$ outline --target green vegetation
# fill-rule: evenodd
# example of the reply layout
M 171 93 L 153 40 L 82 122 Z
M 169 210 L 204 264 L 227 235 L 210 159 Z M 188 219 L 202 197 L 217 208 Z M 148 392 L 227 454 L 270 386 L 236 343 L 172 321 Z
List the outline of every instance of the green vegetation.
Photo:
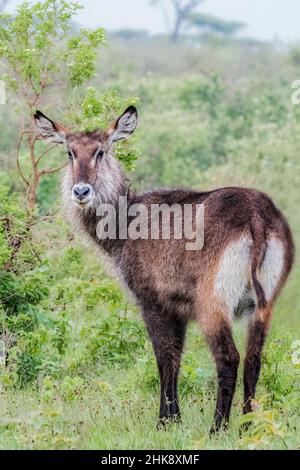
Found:
M 214 365 L 197 325 L 190 325 L 180 380 L 180 392 L 183 422 L 158 433 L 156 426 L 159 384 L 153 352 L 139 313 L 115 280 L 108 276 L 92 249 L 71 233 L 60 208 L 58 175 L 47 174 L 37 190 L 36 218 L 29 219 L 26 210 L 26 192 L 16 168 L 16 146 L 18 131 L 12 124 L 16 121 L 15 107 L 22 106 L 11 93 L 8 105 L 0 105 L 0 335 L 7 349 L 6 367 L 0 365 L 0 448 L 161 449 L 245 449 L 300 448 L 300 367 L 292 363 L 293 341 L 300 339 L 299 262 L 277 306 L 271 333 L 264 352 L 262 373 L 258 389 L 256 410 L 250 417 L 254 423 L 240 435 L 240 428 L 246 418 L 241 415 L 242 400 L 241 373 L 229 431 L 211 439 L 208 435 L 215 404 L 216 376 Z M 96 71 L 74 105 L 69 90 L 59 92 L 56 105 L 45 97 L 44 105 L 55 119 L 63 119 L 79 128 L 91 128 L 104 125 L 128 104 L 139 100 L 140 124 L 135 143 L 118 147 L 118 156 L 129 171 L 137 189 L 156 185 L 187 186 L 204 189 L 230 185 L 253 186 L 269 192 L 289 218 L 298 248 L 300 243 L 299 203 L 300 166 L 299 107 L 291 103 L 291 82 L 299 77 L 299 49 L 279 53 L 273 46 L 229 40 L 210 39 L 198 46 L 180 42 L 173 44 L 166 39 L 125 35 L 109 38 L 107 48 L 102 48 Z M 54 150 L 44 157 L 46 167 L 55 162 L 63 163 L 65 156 Z M 243 351 L 244 335 L 242 325 L 236 325 L 235 334 L 239 348 Z M 21 148 L 20 160 L 28 172 L 28 149 Z M 57 109 L 63 109 L 71 102 L 68 112 L 55 115 Z

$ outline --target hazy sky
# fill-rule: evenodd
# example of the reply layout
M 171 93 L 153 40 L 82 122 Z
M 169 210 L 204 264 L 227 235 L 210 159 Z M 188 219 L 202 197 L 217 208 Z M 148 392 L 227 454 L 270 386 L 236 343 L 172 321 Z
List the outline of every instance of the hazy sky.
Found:
M 277 38 L 286 41 L 292 41 L 300 38 L 300 0 L 206 0 L 204 4 L 200 7 L 203 12 L 215 15 L 225 19 L 242 21 L 248 24 L 245 34 L 252 37 L 264 40 Z M 111 30 L 126 28 L 147 29 L 154 33 L 166 31 L 166 23 L 161 9 L 157 7 L 150 7 L 150 0 L 81 0 L 80 2 L 85 8 L 78 17 L 79 22 L 84 26 L 94 27 L 101 26 Z M 18 0 L 11 0 L 9 10 L 21 2 Z M 169 6 L 169 0 L 165 0 L 165 4 Z

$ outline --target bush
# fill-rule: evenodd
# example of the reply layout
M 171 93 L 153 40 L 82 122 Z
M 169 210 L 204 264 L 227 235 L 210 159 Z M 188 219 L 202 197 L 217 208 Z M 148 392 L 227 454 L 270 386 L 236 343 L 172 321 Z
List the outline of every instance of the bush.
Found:
M 16 381 L 23 385 L 30 382 L 36 378 L 39 365 L 38 352 L 45 339 L 37 317 L 37 304 L 48 294 L 47 281 L 47 274 L 40 261 L 39 247 L 34 243 L 26 212 L 21 206 L 16 194 L 11 192 L 8 187 L 0 187 L 0 198 L 1 202 L 0 213 L 0 263 L 1 267 L 0 276 L 0 334 L 6 345 L 8 368 L 16 374 Z

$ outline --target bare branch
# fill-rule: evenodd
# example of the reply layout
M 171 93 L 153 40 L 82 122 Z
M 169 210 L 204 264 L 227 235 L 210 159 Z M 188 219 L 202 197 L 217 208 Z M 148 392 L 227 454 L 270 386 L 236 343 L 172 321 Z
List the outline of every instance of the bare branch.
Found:
M 57 144 L 55 144 L 42 153 L 36 161 L 37 166 L 38 165 L 43 157 L 44 156 L 47 154 L 53 149 L 59 145 Z
M 57 167 L 48 169 L 44 169 L 39 172 L 40 175 L 49 174 L 55 173 L 56 172 L 60 170 L 66 166 L 68 162 L 64 162 L 63 164 Z
M 35 144 L 36 142 L 39 138 L 39 136 L 37 136 L 33 137 L 33 133 L 32 130 L 29 134 L 28 138 L 28 142 L 29 144 L 31 161 L 34 175 L 37 175 L 38 173 L 37 166 L 35 158 Z
M 177 12 L 186 13 L 187 13 L 201 4 L 204 3 L 205 0 L 191 0 L 187 1 L 181 0 L 171 0 L 171 1 Z
M 20 150 L 24 135 L 30 133 L 30 131 L 22 131 L 17 146 L 17 152 L 16 150 L 17 158 L 17 168 L 20 175 L 25 184 L 27 188 L 30 184 L 29 180 L 26 178 L 21 168 L 20 161 Z
M 171 3 L 174 9 L 175 16 L 173 30 L 172 35 L 172 39 L 175 43 L 177 41 L 181 31 L 183 25 L 192 11 L 194 9 L 206 0 L 170 0 Z M 159 0 L 150 2 L 153 4 L 159 3 Z

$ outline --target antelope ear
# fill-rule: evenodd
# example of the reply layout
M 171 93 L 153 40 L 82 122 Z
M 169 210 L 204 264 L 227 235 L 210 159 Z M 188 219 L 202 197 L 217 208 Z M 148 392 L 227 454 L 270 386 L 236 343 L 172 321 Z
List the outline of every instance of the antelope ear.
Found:
M 121 116 L 114 122 L 110 126 L 107 131 L 108 139 L 111 145 L 115 142 L 120 140 L 127 139 L 134 131 L 136 129 L 138 117 L 137 109 L 133 106 L 129 106 Z
M 60 125 L 52 121 L 48 118 L 40 111 L 36 111 L 34 115 L 34 119 L 36 127 L 42 138 L 49 142 L 52 142 L 62 144 L 66 142 L 67 129 Z

